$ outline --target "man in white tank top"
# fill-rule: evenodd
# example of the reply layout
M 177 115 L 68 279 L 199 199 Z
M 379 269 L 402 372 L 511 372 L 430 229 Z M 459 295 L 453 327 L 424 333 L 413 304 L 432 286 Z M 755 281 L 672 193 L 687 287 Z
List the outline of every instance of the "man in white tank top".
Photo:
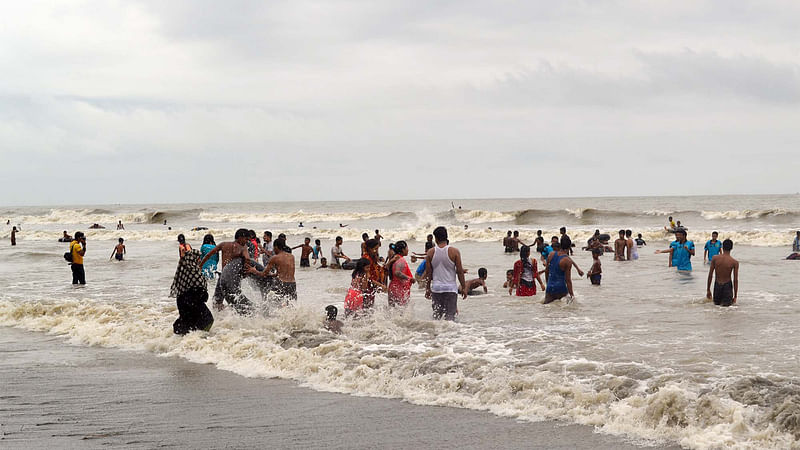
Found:
M 432 231 L 437 245 L 426 252 L 426 266 L 424 279 L 428 280 L 425 297 L 432 300 L 433 318 L 438 321 L 444 316 L 445 320 L 455 320 L 457 309 L 457 300 L 459 292 L 466 298 L 467 293 L 460 251 L 448 245 L 448 237 L 446 228 L 441 226 Z

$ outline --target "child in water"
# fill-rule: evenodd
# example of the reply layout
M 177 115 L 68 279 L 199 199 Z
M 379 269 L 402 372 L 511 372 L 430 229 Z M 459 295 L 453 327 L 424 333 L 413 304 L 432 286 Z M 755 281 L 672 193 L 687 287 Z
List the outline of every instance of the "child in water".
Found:
M 319 267 L 316 269 L 328 268 L 327 261 L 328 260 L 324 257 L 323 256 L 320 260 L 320 267 Z
M 322 252 L 321 241 L 318 239 L 315 240 L 315 245 L 312 250 L 312 254 L 313 264 L 316 265 Z M 323 260 L 326 258 L 322 258 Z
M 603 253 L 603 249 L 596 248 L 592 250 L 593 264 L 589 271 L 587 273 L 587 277 L 591 282 L 592 285 L 600 285 L 601 283 L 602 273 L 600 257 Z
M 342 334 L 342 329 L 343 323 L 337 319 L 338 311 L 337 307 L 333 305 L 329 305 L 325 308 L 326 310 L 326 317 L 324 326 L 327 330 L 332 332 L 336 334 Z
M 123 261 L 123 256 L 126 252 L 126 249 L 124 244 L 122 243 L 124 242 L 123 238 L 119 238 L 118 243 L 115 247 L 110 257 L 110 261 L 112 258 L 116 258 L 117 261 Z
M 483 292 L 488 294 L 488 289 L 486 285 L 486 280 L 488 276 L 487 268 L 479 268 L 478 273 L 478 278 L 467 281 L 466 288 L 468 295 L 478 295 L 480 292 L 476 290 L 480 287 L 483 287 Z
M 513 281 L 514 270 L 513 269 L 509 269 L 506 273 L 506 280 L 502 288 L 507 289 L 512 285 Z

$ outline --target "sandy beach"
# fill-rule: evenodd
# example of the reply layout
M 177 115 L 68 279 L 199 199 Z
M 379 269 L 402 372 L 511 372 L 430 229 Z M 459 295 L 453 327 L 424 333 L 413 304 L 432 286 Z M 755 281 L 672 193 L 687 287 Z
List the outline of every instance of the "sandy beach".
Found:
M 498 417 L 484 412 L 453 408 L 416 406 L 402 401 L 361 397 L 313 391 L 286 380 L 247 378 L 206 365 L 194 364 L 183 360 L 130 352 L 65 344 L 62 338 L 0 326 L 0 388 L 0 446 L 7 448 L 103 448 L 113 444 L 137 448 L 466 448 L 631 449 L 639 447 L 615 437 L 594 433 L 591 427 L 550 422 L 532 423 Z

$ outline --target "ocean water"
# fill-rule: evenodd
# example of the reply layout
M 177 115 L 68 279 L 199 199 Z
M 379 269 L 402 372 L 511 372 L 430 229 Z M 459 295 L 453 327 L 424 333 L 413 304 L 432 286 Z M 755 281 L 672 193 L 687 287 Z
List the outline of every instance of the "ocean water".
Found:
M 777 196 L 469 200 L 178 205 L 130 205 L 58 207 L 0 207 L 0 218 L 21 225 L 17 247 L 8 246 L 9 226 L 3 228 L 6 243 L 0 246 L 0 324 L 63 336 L 73 343 L 178 356 L 250 377 L 285 377 L 319 390 L 404 399 L 412 403 L 477 409 L 529 421 L 556 419 L 595 426 L 598 431 L 627 437 L 641 444 L 672 442 L 690 448 L 800 448 L 800 378 L 797 349 L 800 345 L 799 261 L 785 261 L 800 218 L 800 195 Z M 220 243 L 240 227 L 286 233 L 292 246 L 307 236 L 321 239 L 325 256 L 335 235 L 345 237 L 344 253 L 357 255 L 361 233 L 379 229 L 388 240 L 409 239 L 413 251 L 423 251 L 421 242 L 436 224 L 449 226 L 452 244 L 460 248 L 471 278 L 480 266 L 489 269 L 489 293 L 459 301 L 458 323 L 432 322 L 429 302 L 415 286 L 409 309 L 390 312 L 382 295 L 374 317 L 346 322 L 344 336 L 335 336 L 321 329 L 325 304 L 341 305 L 349 284 L 349 272 L 297 268 L 298 306 L 277 311 L 264 306 L 251 318 L 220 311 L 211 331 L 172 336 L 171 323 L 177 316 L 174 300 L 167 296 L 177 260 L 176 234 L 183 232 L 196 248 L 205 231 L 191 232 L 194 226 L 207 226 Z M 500 240 L 507 230 L 520 230 L 523 241 L 530 241 L 538 228 L 550 237 L 563 224 L 578 246 L 597 228 L 610 234 L 628 227 L 648 240 L 637 262 L 615 262 L 607 255 L 603 257 L 603 286 L 591 286 L 587 280 L 575 280 L 576 301 L 541 305 L 542 295 L 531 298 L 511 297 L 500 287 L 516 256 L 504 254 Z M 735 241 L 734 256 L 741 261 L 739 305 L 719 309 L 704 298 L 707 268 L 702 261 L 702 246 L 713 230 Z M 682 222 L 699 248 L 692 275 L 679 274 L 667 267 L 667 255 L 656 255 L 653 250 L 668 247 L 668 236 L 662 228 L 669 213 Z M 86 287 L 72 287 L 69 268 L 61 257 L 67 244 L 55 242 L 62 230 L 87 232 Z M 126 238 L 127 262 L 108 261 L 117 237 Z M 576 251 L 575 261 L 586 271 L 592 261 L 587 252 Z M 107 226 L 106 230 L 86 230 L 94 222 Z M 114 231 L 116 220 L 122 220 L 127 230 Z

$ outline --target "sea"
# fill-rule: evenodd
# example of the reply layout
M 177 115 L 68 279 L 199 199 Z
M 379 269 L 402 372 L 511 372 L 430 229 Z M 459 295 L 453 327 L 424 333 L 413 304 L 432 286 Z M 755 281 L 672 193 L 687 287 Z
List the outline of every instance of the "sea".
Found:
M 0 207 L 3 242 L 0 246 L 0 325 L 63 337 L 70 344 L 177 357 L 248 377 L 288 379 L 315 390 L 398 399 L 417 404 L 481 410 L 523 421 L 560 421 L 594 426 L 597 432 L 620 436 L 642 445 L 676 444 L 688 448 L 800 448 L 800 261 L 785 260 L 800 224 L 800 195 L 748 196 L 617 197 L 195 204 L 99 205 Z M 213 329 L 180 337 L 171 333 L 177 310 L 169 290 L 178 259 L 177 235 L 181 232 L 196 249 L 207 232 L 214 235 L 217 243 L 231 239 L 237 227 L 286 234 L 289 245 L 299 245 L 305 237 L 320 239 L 326 257 L 335 238 L 344 237 L 344 254 L 358 256 L 362 233 L 381 231 L 384 255 L 390 242 L 406 239 L 412 251 L 423 252 L 425 237 L 438 225 L 447 226 L 451 244 L 460 249 L 469 278 L 476 277 L 479 267 L 488 269 L 488 293 L 461 299 L 456 323 L 431 320 L 431 303 L 416 286 L 407 310 L 389 309 L 385 294 L 376 298 L 376 311 L 369 317 L 345 320 L 344 335 L 335 335 L 322 328 L 326 305 L 342 306 L 350 281 L 349 271 L 297 267 L 298 300 L 293 307 L 276 308 L 263 301 L 245 281 L 245 293 L 258 304 L 255 315 L 242 317 L 227 309 L 216 313 Z M 574 275 L 575 301 L 542 305 L 543 293 L 527 298 L 511 296 L 502 286 L 518 255 L 503 253 L 502 237 L 517 229 L 523 242 L 531 243 L 539 229 L 548 240 L 564 225 L 576 245 L 574 259 L 584 271 L 591 267 L 591 255 L 580 249 L 596 229 L 615 237 L 619 229 L 630 229 L 646 241 L 636 261 L 615 262 L 609 254 L 602 256 L 603 284 L 596 287 Z M 731 308 L 718 307 L 705 297 L 708 266 L 703 260 L 703 247 L 713 231 L 734 242 L 733 254 L 740 262 L 738 303 Z M 668 267 L 668 256 L 654 251 L 667 248 L 674 236 L 664 230 L 669 215 L 680 221 L 697 247 L 691 274 Z M 68 244 L 57 242 L 63 231 L 87 233 L 86 286 L 72 286 L 70 269 L 63 257 Z M 120 236 L 128 248 L 125 262 L 109 260 Z M 10 229 L 18 225 L 17 246 L 9 246 Z M 95 222 L 106 229 L 88 229 Z

